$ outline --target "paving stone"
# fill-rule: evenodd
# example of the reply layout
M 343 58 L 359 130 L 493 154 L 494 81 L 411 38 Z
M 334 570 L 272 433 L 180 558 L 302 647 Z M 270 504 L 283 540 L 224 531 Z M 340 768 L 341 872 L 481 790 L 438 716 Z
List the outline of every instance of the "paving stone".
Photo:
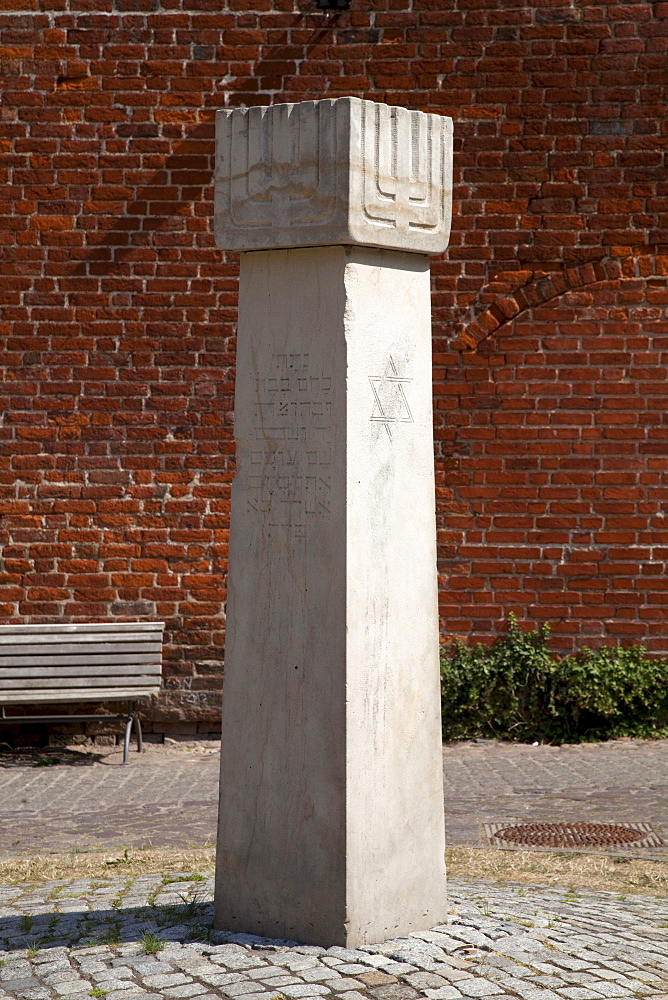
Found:
M 423 989 L 440 987 L 448 985 L 448 981 L 438 974 L 426 972 L 414 973 L 405 976 L 405 980 L 412 986 L 418 989 Z
M 402 963 L 394 961 L 389 961 L 383 966 L 383 970 L 394 978 L 402 976 L 412 972 L 418 972 L 416 966 L 406 963 Z
M 203 993 L 207 992 L 207 988 L 197 983 L 191 983 L 185 985 L 163 989 L 162 993 L 166 996 L 178 998 L 187 998 L 196 996 Z
M 292 955 L 288 953 L 281 956 L 280 964 L 292 972 L 302 972 L 306 969 L 312 969 L 318 965 L 318 960 L 312 955 L 306 955 L 298 954 Z M 328 965 L 335 965 L 337 969 L 341 965 L 341 961 L 337 958 L 329 957 L 329 961 L 327 961 L 327 956 L 323 955 L 323 961 Z
M 501 994 L 505 991 L 495 983 L 485 979 L 479 979 L 467 979 L 458 983 L 457 988 L 464 997 L 486 997 Z
M 629 989 L 617 983 L 610 982 L 604 985 L 603 983 L 597 984 L 596 989 L 600 995 L 606 998 L 617 998 L 630 997 L 636 995 L 634 990 Z
M 329 979 L 323 982 L 323 985 L 327 987 L 331 992 L 338 993 L 345 992 L 356 989 L 365 989 L 365 983 L 354 977 L 343 977 Z
M 181 973 L 170 973 L 166 974 L 151 974 L 143 976 L 143 982 L 150 987 L 165 988 L 188 983 L 193 980 Z
M 220 988 L 240 982 L 249 981 L 246 976 L 239 972 L 233 973 L 221 973 L 216 974 L 212 973 L 209 977 L 208 973 L 206 977 L 199 976 L 205 980 L 209 984 Z M 250 972 L 255 970 L 247 970 Z
M 420 995 L 418 991 L 406 984 L 398 983 L 371 988 L 369 992 L 379 1000 L 413 1000 Z
M 126 1000 L 130 996 L 137 996 L 145 994 L 147 992 L 140 987 L 136 986 L 121 990 L 113 990 L 106 994 L 106 1000 Z
M 287 975 L 278 975 L 266 976 L 257 977 L 259 982 L 265 985 L 264 986 L 276 989 L 286 986 L 295 985 L 300 983 L 300 979 Z M 326 974 L 331 975 L 331 973 L 328 969 Z M 326 970 L 318 970 L 324 973 Z
M 271 1000 L 280 994 L 292 1000 L 332 996 L 351 1000 L 455 1000 L 488 996 L 498 1000 L 576 1000 L 664 995 L 668 971 L 664 901 L 630 896 L 623 900 L 606 893 L 578 893 L 520 885 L 450 881 L 450 898 L 457 912 L 454 922 L 420 934 L 357 950 L 280 944 L 250 935 L 235 935 L 235 940 L 214 944 L 189 939 L 197 919 L 178 914 L 156 933 L 167 942 L 158 956 L 145 955 L 139 938 L 148 921 L 139 918 L 159 882 L 135 879 L 126 897 L 134 901 L 134 909 L 120 904 L 114 915 L 122 942 L 116 949 L 105 945 L 82 945 L 82 940 L 101 930 L 78 918 L 71 923 L 68 945 L 44 949 L 33 956 L 12 931 L 28 908 L 48 898 L 51 912 L 60 917 L 59 900 L 75 900 L 80 914 L 89 913 L 96 892 L 86 880 L 48 884 L 36 891 L 0 893 L 9 912 L 0 926 L 0 943 L 5 964 L 0 970 L 0 1000 L 86 1000 L 94 982 L 107 989 L 106 1000 L 174 1000 L 236 998 Z M 125 877 L 113 889 L 117 894 L 127 885 Z M 454 949 L 471 947 L 471 954 Z
M 448 985 L 437 988 L 429 988 L 424 991 L 426 996 L 432 1000 L 455 1000 L 462 997 L 461 992 L 453 986 Z
M 305 969 L 300 972 L 300 977 L 306 982 L 322 982 L 333 977 L 334 971 L 331 966 L 316 966 L 311 968 Z
M 341 961 L 349 963 L 355 963 L 364 958 L 365 954 L 364 951 L 353 949 L 348 949 L 338 946 L 334 946 L 327 949 L 327 954 L 331 957 L 339 958 Z
M 244 996 L 248 994 L 256 994 L 264 993 L 265 989 L 262 984 L 248 980 L 244 981 L 240 981 L 225 985 L 220 988 L 222 993 L 229 997 L 237 997 Z
M 93 973 L 93 979 L 97 982 L 103 983 L 106 979 L 132 979 L 134 974 L 133 969 L 127 966 L 117 966 L 110 969 L 104 969 L 98 972 Z
M 564 997 L 567 1000 L 599 1000 L 601 993 L 593 990 L 582 987 L 568 987 L 560 990 L 560 996 Z
M 321 984 L 311 983 L 284 987 L 279 991 L 287 997 L 297 998 L 329 995 L 330 991 L 327 987 Z

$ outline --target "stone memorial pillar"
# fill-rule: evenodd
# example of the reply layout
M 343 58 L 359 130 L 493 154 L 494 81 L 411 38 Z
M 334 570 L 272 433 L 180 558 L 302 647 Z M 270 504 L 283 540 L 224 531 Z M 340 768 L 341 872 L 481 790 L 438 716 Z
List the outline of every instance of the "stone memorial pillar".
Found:
M 429 256 L 447 248 L 451 207 L 451 119 L 349 98 L 217 112 L 216 233 L 219 246 L 241 252 L 235 427 L 237 466 L 232 495 L 215 912 L 215 927 L 326 945 L 356 946 L 431 927 L 446 917 L 438 646 Z

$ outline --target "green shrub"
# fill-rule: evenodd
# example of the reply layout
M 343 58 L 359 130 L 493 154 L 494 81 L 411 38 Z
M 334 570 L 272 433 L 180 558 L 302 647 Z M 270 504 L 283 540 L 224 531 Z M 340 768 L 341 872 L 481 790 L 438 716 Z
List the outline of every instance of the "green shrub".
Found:
M 490 646 L 477 645 L 472 647 L 459 640 L 441 654 L 441 680 L 444 739 L 490 737 L 558 743 L 624 736 L 651 737 L 668 736 L 668 660 L 647 657 L 643 646 L 607 647 L 595 650 L 586 647 L 575 654 L 558 660 L 548 651 L 549 625 L 543 625 L 536 631 L 522 632 L 515 615 L 510 614 L 506 633 Z

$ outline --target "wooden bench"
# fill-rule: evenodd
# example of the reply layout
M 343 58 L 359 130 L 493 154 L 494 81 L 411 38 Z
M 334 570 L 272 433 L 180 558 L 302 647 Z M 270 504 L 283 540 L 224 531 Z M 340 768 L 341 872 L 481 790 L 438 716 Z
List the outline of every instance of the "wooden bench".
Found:
M 130 712 L 117 715 L 98 714 L 34 715 L 6 714 L 7 706 L 38 703 L 134 701 L 157 694 L 161 686 L 162 642 L 164 622 L 131 622 L 131 623 L 10 625 L 0 626 L 0 723 L 49 722 L 107 720 L 126 720 L 123 764 L 128 764 L 130 740 L 133 724 L 137 734 L 138 752 L 143 748 L 141 726 L 134 705 Z

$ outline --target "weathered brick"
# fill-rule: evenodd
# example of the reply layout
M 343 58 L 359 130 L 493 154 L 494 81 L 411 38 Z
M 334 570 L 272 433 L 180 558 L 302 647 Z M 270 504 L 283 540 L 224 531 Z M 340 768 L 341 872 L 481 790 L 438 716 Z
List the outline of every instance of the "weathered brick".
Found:
M 0 17 L 0 52 L 6 67 L 0 148 L 0 205 L 3 425 L 0 429 L 1 551 L 11 578 L 0 585 L 4 621 L 162 615 L 167 623 L 165 717 L 199 716 L 180 691 L 195 676 L 198 691 L 218 691 L 222 669 L 229 493 L 233 470 L 234 333 L 238 257 L 217 250 L 211 234 L 214 109 L 353 94 L 452 115 L 455 120 L 455 213 L 449 253 L 432 263 L 439 576 L 443 633 L 491 637 L 510 609 L 529 620 L 550 620 L 565 650 L 579 640 L 646 639 L 666 653 L 664 575 L 668 545 L 664 523 L 668 268 L 668 198 L 661 146 L 665 104 L 665 3 L 617 5 L 592 0 L 581 10 L 542 2 L 534 11 L 511 0 L 492 3 L 379 0 L 327 19 L 282 0 L 233 1 L 226 10 L 175 4 L 168 10 L 89 12 L 67 0 L 48 18 L 25 0 Z M 198 676 L 190 650 L 208 668 Z

